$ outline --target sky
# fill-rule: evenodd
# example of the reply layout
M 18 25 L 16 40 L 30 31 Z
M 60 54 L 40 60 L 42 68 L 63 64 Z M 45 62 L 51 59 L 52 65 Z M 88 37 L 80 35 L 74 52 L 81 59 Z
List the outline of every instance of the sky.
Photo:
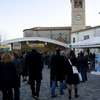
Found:
M 23 30 L 35 27 L 48 27 L 67 26 L 71 26 L 71 7 L 70 0 L 0 0 L 0 35 L 2 36 L 2 40 L 7 40 L 16 38 L 23 37 Z M 85 7 L 86 15 L 86 25 L 89 26 L 96 26 L 100 25 L 100 0 L 85 0 L 86 8 Z

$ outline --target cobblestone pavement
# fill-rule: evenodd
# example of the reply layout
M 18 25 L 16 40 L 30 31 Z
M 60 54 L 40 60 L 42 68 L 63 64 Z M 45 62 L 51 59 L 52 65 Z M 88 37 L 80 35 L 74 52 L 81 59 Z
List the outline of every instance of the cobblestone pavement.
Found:
M 74 97 L 74 95 L 72 99 L 73 100 L 100 100 L 100 76 L 88 74 L 88 81 L 85 83 L 83 83 L 79 84 L 79 91 L 80 97 L 76 99 Z M 62 96 L 60 95 L 59 94 L 59 89 L 56 90 L 56 92 L 58 96 L 55 98 L 51 98 L 50 95 L 50 91 L 49 78 L 50 80 L 49 76 L 50 78 L 49 70 L 48 68 L 44 68 L 43 73 L 43 78 L 41 86 L 40 95 L 40 100 L 68 100 L 68 95 L 67 90 L 66 88 L 64 92 L 66 93 Z M 20 88 L 21 92 L 21 100 L 34 100 L 31 95 L 31 92 L 30 87 L 27 83 L 23 82 L 21 84 L 21 90 Z M 0 95 L 0 100 L 2 100 L 1 97 Z

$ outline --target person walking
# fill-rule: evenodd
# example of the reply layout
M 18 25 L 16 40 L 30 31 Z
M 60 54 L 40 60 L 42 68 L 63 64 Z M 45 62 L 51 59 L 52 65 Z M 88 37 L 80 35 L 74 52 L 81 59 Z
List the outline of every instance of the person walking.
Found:
M 63 83 L 65 79 L 65 57 L 64 56 L 60 54 L 60 49 L 58 49 L 56 50 L 56 54 L 54 54 L 51 58 L 50 69 L 50 73 L 51 87 L 51 97 L 56 97 L 55 88 L 56 90 L 56 84 L 59 80 L 60 84 L 60 94 L 63 95 L 64 93 L 63 88 L 64 90 L 64 83 Z
M 17 81 L 18 77 L 17 79 L 17 74 L 15 66 L 12 61 L 12 55 L 11 57 L 10 53 L 5 53 L 1 56 L 0 71 L 0 88 L 2 92 L 3 96 L 2 95 L 3 99 L 4 100 L 14 100 L 13 97 L 14 93 L 13 95 L 13 88 L 17 87 L 16 86 Z
M 25 61 L 27 65 L 28 69 L 29 77 L 29 83 L 31 87 L 32 93 L 32 97 L 36 99 L 37 100 L 39 99 L 40 85 L 41 85 L 42 75 L 43 64 L 42 57 L 40 53 L 34 49 L 26 55 Z
M 73 73 L 73 71 L 72 66 L 76 66 L 77 67 L 78 61 L 77 63 L 77 59 L 75 55 L 74 51 L 71 50 L 69 54 L 68 60 L 66 60 L 67 62 L 66 66 L 67 64 L 67 80 L 68 90 L 69 96 L 69 100 L 71 100 L 72 96 L 72 90 L 74 90 L 75 99 L 76 98 L 78 98 L 79 97 L 78 92 L 78 87 L 77 86 L 79 83 L 80 82 L 79 79 L 78 75 Z M 71 62 L 71 64 L 69 63 Z M 70 59 L 70 62 L 69 61 Z M 77 69 L 78 69 L 79 68 L 77 68 Z
M 87 77 L 88 65 L 88 60 L 86 56 L 85 56 L 83 52 L 80 52 L 78 58 L 77 57 L 78 61 L 79 71 L 81 74 L 82 78 L 82 82 L 83 82 L 87 81 Z
M 13 58 L 13 62 L 15 66 L 17 74 L 17 80 L 16 87 L 14 89 L 14 100 L 20 100 L 20 83 L 22 71 L 23 67 L 23 66 L 22 62 L 23 63 L 21 56 L 18 52 L 13 52 L 13 56 L 12 54 Z

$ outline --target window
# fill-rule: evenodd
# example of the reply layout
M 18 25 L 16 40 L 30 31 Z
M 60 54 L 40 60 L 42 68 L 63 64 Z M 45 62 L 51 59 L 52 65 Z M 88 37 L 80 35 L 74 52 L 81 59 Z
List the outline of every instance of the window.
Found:
M 73 43 L 75 43 L 75 36 L 73 39 Z
M 81 9 L 82 7 L 82 1 L 79 1 L 79 5 Z
M 61 38 L 63 34 L 61 33 L 59 33 L 59 35 Z
M 76 1 L 78 0 L 75 0 L 74 3 L 74 7 L 77 8 L 82 8 L 82 1 L 80 0 Z
M 85 35 L 84 38 L 84 40 L 89 39 L 89 35 Z

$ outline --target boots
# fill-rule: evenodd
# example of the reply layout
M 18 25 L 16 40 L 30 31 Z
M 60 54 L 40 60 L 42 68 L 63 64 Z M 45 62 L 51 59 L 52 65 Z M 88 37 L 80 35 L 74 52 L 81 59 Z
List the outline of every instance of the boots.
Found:
M 69 94 L 69 100 L 71 100 L 71 89 L 68 90 Z
M 79 97 L 78 93 L 78 89 L 76 87 L 75 90 L 75 98 L 78 98 Z

